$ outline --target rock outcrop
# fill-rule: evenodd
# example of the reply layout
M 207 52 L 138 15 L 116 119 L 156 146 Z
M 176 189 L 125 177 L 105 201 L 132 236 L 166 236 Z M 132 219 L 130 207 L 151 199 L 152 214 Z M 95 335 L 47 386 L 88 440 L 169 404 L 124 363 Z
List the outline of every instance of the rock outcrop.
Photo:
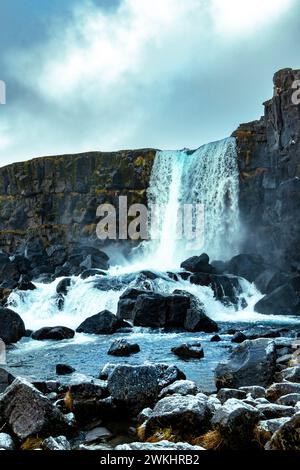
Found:
M 291 263 L 300 262 L 299 246 L 300 218 L 299 208 L 300 200 L 300 105 L 293 102 L 292 98 L 296 91 L 293 87 L 294 82 L 300 79 L 300 70 L 284 69 L 277 72 L 274 77 L 274 94 L 272 99 L 264 103 L 265 110 L 264 115 L 260 120 L 240 125 L 233 135 L 237 141 L 237 145 L 240 175 L 240 197 L 239 201 L 241 217 L 246 234 L 243 244 L 243 251 L 262 254 L 267 260 L 280 266 L 289 267 Z

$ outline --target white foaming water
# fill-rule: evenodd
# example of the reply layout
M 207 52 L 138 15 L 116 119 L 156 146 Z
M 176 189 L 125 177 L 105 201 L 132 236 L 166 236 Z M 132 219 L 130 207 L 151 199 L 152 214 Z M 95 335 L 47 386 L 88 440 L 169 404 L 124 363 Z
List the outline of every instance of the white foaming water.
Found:
M 150 241 L 145 245 L 144 254 L 144 263 L 153 268 L 162 269 L 169 269 L 177 267 L 183 259 L 194 254 L 199 254 L 199 250 L 208 252 L 212 258 L 228 258 L 238 251 L 239 221 L 238 199 L 239 189 L 239 179 L 235 138 L 230 138 L 205 145 L 192 153 L 184 150 L 175 152 L 169 151 L 158 152 L 153 166 L 148 193 L 149 209 L 160 209 L 159 219 L 156 224 L 151 224 Z M 202 206 L 204 211 L 203 244 L 197 247 L 196 252 L 191 246 L 191 242 L 186 236 L 178 238 L 182 221 L 182 215 L 181 209 L 188 204 L 194 208 Z

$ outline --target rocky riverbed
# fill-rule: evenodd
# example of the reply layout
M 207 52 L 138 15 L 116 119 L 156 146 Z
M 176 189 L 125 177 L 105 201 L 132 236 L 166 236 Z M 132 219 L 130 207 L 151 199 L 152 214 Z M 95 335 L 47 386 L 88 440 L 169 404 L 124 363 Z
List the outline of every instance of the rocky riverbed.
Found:
M 212 263 L 206 254 L 187 259 L 176 270 L 165 272 L 142 270 L 109 270 L 109 258 L 97 249 L 78 245 L 65 255 L 63 266 L 58 256 L 59 248 L 48 253 L 35 238 L 13 256 L 1 255 L 3 304 L 0 313 L 0 336 L 7 347 L 7 364 L 0 369 L 0 449 L 88 450 L 165 448 L 176 449 L 299 449 L 300 373 L 299 275 L 297 271 L 278 272 L 258 255 L 238 255 L 226 263 L 218 261 Z M 39 298 L 47 292 L 45 306 L 51 304 L 52 310 L 43 315 Z M 71 310 L 70 301 L 78 288 L 82 298 Z

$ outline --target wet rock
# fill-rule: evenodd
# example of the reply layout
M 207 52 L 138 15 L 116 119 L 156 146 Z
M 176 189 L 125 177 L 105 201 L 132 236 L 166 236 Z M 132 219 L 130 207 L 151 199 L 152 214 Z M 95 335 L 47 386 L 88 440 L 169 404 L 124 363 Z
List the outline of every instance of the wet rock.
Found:
M 208 333 L 215 332 L 219 331 L 219 328 L 217 324 L 205 314 L 204 310 L 200 307 L 198 308 L 192 307 L 187 311 L 185 320 L 184 324 L 184 328 L 188 331 L 193 332 L 204 332 Z
M 57 294 L 61 294 L 65 296 L 67 295 L 69 287 L 71 286 L 71 279 L 69 278 L 63 278 L 57 285 L 56 290 Z
M 60 266 L 61 266 L 65 263 L 67 259 L 67 255 L 66 248 L 62 245 L 53 244 L 46 250 L 49 260 L 50 264 L 55 267 Z
M 108 378 L 116 367 L 118 365 L 114 363 L 107 363 L 102 369 L 100 372 L 99 377 L 100 380 L 107 380 Z
M 108 351 L 109 356 L 110 355 L 117 356 L 129 356 L 136 353 L 140 352 L 140 348 L 138 344 L 132 344 L 127 341 L 124 339 L 118 339 L 120 340 L 115 340 L 111 345 Z
M 240 254 L 233 257 L 230 261 L 226 263 L 226 272 L 242 277 L 246 279 L 250 282 L 254 282 L 257 277 L 265 270 L 265 264 L 264 260 L 260 255 L 248 254 Z
M 114 402 L 123 408 L 127 409 L 130 413 L 137 414 L 144 408 L 153 406 L 159 394 L 158 373 L 156 367 L 153 365 L 142 365 L 138 366 L 124 365 L 117 365 L 109 376 L 108 379 L 108 390 Z
M 176 355 L 182 358 L 192 358 L 199 359 L 204 357 L 204 352 L 202 346 L 200 342 L 196 342 L 194 343 L 185 343 L 178 346 L 172 348 L 171 351 Z
M 139 296 L 145 294 L 146 292 L 145 290 L 133 288 L 128 288 L 120 297 L 118 304 L 117 314 L 117 318 L 121 320 L 126 320 L 133 321 L 134 317 L 133 312 L 136 301 Z
M 300 383 L 300 366 L 293 366 L 295 367 L 290 367 L 283 370 L 281 373 L 282 378 L 286 381 L 291 382 Z
M 221 341 L 221 337 L 220 336 L 216 334 L 217 335 L 212 336 L 210 340 L 210 342 L 219 342 Z
M 300 384 L 296 383 L 288 382 L 284 382 L 280 383 L 275 383 L 270 386 L 266 391 L 266 398 L 269 400 L 274 402 L 278 400 L 281 396 L 293 393 L 300 393 Z
M 140 451 L 138 450 L 145 451 L 167 450 L 170 451 L 191 451 L 206 450 L 199 446 L 194 446 L 189 444 L 185 442 L 180 442 L 174 443 L 166 440 L 163 440 L 156 443 L 148 443 L 134 442 L 127 444 L 123 444 L 116 446 L 115 450 L 120 451 Z
M 153 293 L 140 295 L 136 300 L 133 312 L 133 321 L 135 326 L 149 327 L 156 328 L 161 328 L 166 326 L 167 322 L 167 296 L 159 294 Z
M 254 309 L 258 313 L 274 315 L 296 315 L 300 314 L 300 304 L 298 296 L 290 285 L 286 284 L 279 287 L 269 294 L 265 295 L 262 299 L 255 304 Z
M 196 395 L 198 396 L 188 395 L 185 396 L 177 395 L 163 398 L 157 402 L 150 416 L 143 426 L 144 428 L 144 438 L 145 440 L 151 437 L 160 429 L 167 428 L 171 428 L 176 437 L 185 439 L 186 436 L 191 434 L 191 429 L 197 429 L 198 434 L 205 433 L 208 429 L 210 424 L 211 412 L 207 404 L 207 397 Z
M 22 291 L 35 290 L 36 288 L 36 286 L 32 283 L 27 275 L 23 274 L 22 274 L 19 280 L 17 287 L 17 289 Z
M 109 269 L 109 257 L 103 252 L 94 247 L 90 246 L 82 245 L 75 245 L 70 251 L 69 258 L 68 256 L 68 261 L 74 265 L 83 267 L 86 269 L 92 269 L 97 268 L 105 271 Z
M 237 305 L 239 304 L 239 299 L 238 295 L 242 292 L 239 279 L 238 277 L 231 275 L 219 275 L 213 274 L 197 273 L 199 274 L 194 274 L 190 277 L 190 281 L 192 284 L 204 286 L 210 286 L 214 293 L 214 297 L 221 302 L 226 305 L 232 304 Z
M 75 333 L 72 329 L 62 326 L 57 326 L 55 327 L 44 327 L 36 331 L 32 334 L 32 338 L 39 341 L 48 340 L 54 340 L 59 341 L 68 339 L 72 339 L 75 335 Z
M 15 380 L 15 377 L 6 370 L 4 368 L 0 368 L 0 394 L 5 391 L 8 386 Z
M 240 344 L 241 343 L 247 339 L 247 337 L 244 333 L 240 332 L 238 332 L 234 334 L 231 340 L 231 342 Z
M 15 446 L 16 448 L 14 441 L 10 435 L 5 433 L 0 433 L 0 449 L 2 450 L 11 451 L 15 450 Z
M 9 386 L 0 398 L 0 415 L 14 435 L 23 440 L 32 435 L 54 435 L 64 434 L 68 435 L 72 431 L 72 427 L 67 422 L 64 416 L 51 402 L 26 380 L 18 378 Z
M 166 387 L 160 392 L 159 397 L 160 399 L 170 395 L 178 394 L 179 395 L 196 395 L 200 391 L 198 387 L 194 382 L 187 380 L 178 380 L 173 383 L 167 387 Z
M 254 399 L 261 398 L 265 398 L 266 393 L 266 389 L 264 387 L 256 386 L 246 386 L 244 387 L 240 387 L 240 390 L 244 391 L 247 395 L 250 394 Z
M 293 451 L 300 450 L 300 414 L 296 414 L 295 416 L 290 419 L 279 428 L 273 435 L 266 447 L 267 450 L 284 450 Z
M 214 273 L 215 271 L 213 267 L 209 264 L 209 257 L 207 254 L 203 253 L 202 255 L 198 256 L 194 256 L 182 262 L 180 267 L 186 270 L 187 271 L 194 273 Z
M 225 363 L 220 363 L 215 370 L 215 379 L 217 389 L 224 388 L 237 388 L 245 386 L 251 386 L 256 385 L 265 387 L 271 383 L 275 372 L 276 360 L 275 343 L 267 339 L 258 339 L 256 340 L 247 340 L 235 348 Z
M 266 419 L 272 419 L 285 417 L 289 417 L 293 416 L 295 411 L 293 407 L 270 403 L 271 404 L 258 404 L 256 408 L 260 411 L 265 418 Z
M 282 405 L 295 407 L 295 406 L 299 401 L 300 403 L 300 393 L 292 393 L 290 394 L 284 395 L 280 397 L 277 401 L 278 404 Z
M 107 274 L 106 272 L 98 269 L 88 269 L 84 271 L 83 271 L 81 275 L 80 274 L 80 278 L 84 280 L 97 275 L 100 276 L 106 276 Z
M 270 294 L 274 290 L 287 282 L 291 278 L 287 273 L 279 272 L 273 269 L 268 268 L 264 271 L 256 278 L 254 283 L 259 291 L 263 294 Z
M 252 437 L 255 426 L 259 421 L 261 416 L 259 411 L 252 406 L 235 399 L 228 399 L 215 413 L 212 419 L 213 428 L 217 430 L 222 437 L 223 443 L 226 449 L 233 450 L 239 450 L 251 448 Z
M 154 364 L 155 367 L 157 372 L 158 378 L 158 385 L 160 390 L 168 386 L 174 382 L 180 380 L 185 380 L 186 378 L 185 374 L 175 365 L 171 365 L 162 363 L 157 363 L 159 364 Z
M 240 400 L 245 399 L 246 397 L 246 392 L 241 390 L 235 389 L 234 389 L 223 388 L 219 390 L 217 394 L 217 397 L 223 405 L 228 399 L 234 398 Z
M 76 371 L 75 370 L 74 368 L 67 364 L 57 364 L 56 367 L 56 374 L 59 375 L 66 375 L 71 374 Z
M 7 345 L 18 342 L 25 334 L 25 326 L 23 321 L 19 315 L 15 312 L 7 308 L 0 308 L 0 337 Z
M 119 320 L 114 314 L 107 310 L 103 311 L 84 320 L 81 324 L 76 330 L 78 333 L 101 334 L 113 334 L 118 330 L 124 327 L 130 327 L 130 324 L 122 320 Z
M 67 451 L 71 450 L 71 446 L 69 442 L 65 436 L 60 436 L 56 437 L 50 437 L 44 440 L 42 444 L 42 446 L 43 450 L 48 451 Z

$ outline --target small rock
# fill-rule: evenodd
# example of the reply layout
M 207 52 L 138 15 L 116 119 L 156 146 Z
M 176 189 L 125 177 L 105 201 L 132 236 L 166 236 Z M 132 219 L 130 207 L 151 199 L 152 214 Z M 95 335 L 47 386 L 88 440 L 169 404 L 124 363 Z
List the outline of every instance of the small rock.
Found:
M 245 341 L 247 338 L 245 334 L 241 332 L 236 332 L 231 340 L 231 342 L 235 343 L 239 343 L 239 344 Z
M 124 327 L 130 327 L 130 324 L 122 320 L 119 320 L 114 314 L 107 310 L 101 312 L 88 318 L 83 322 L 82 321 L 81 325 L 75 330 L 80 333 L 99 334 L 97 335 L 104 334 L 113 334 L 118 330 Z
M 263 446 L 271 439 L 273 434 L 284 424 L 290 420 L 290 418 L 288 417 L 284 417 L 282 418 L 278 418 L 266 420 L 263 420 L 259 422 L 255 429 L 255 436 L 259 443 Z
M 221 337 L 220 336 L 216 334 L 217 335 L 212 336 L 210 340 L 210 342 L 219 342 L 221 341 Z
M 300 393 L 292 393 L 290 394 L 284 395 L 280 397 L 277 401 L 278 404 L 282 405 L 295 407 L 295 406 L 299 401 L 300 403 Z
M 166 396 L 177 394 L 180 395 L 195 395 L 199 393 L 199 389 L 197 385 L 193 382 L 188 380 L 178 380 L 162 390 L 159 395 L 160 399 L 165 397 Z
M 67 451 L 71 450 L 71 447 L 69 442 L 65 436 L 59 436 L 57 437 L 50 437 L 44 440 L 42 444 L 43 449 L 47 451 Z
M 59 341 L 68 339 L 72 339 L 74 337 L 75 333 L 72 329 L 62 326 L 58 326 L 54 327 L 45 327 L 40 329 L 36 331 L 32 334 L 32 338 L 39 341 L 46 340 L 54 340 Z
M 298 383 L 300 383 L 300 366 L 293 366 L 295 367 L 291 367 L 287 368 L 281 372 L 281 374 L 282 378 L 286 381 Z
M 294 407 L 281 405 L 277 404 L 273 404 L 269 403 L 270 404 L 258 404 L 256 408 L 262 413 L 266 420 L 267 419 L 273 419 L 285 417 L 290 417 L 294 415 Z
M 270 386 L 266 391 L 266 398 L 269 400 L 274 402 L 278 400 L 281 396 L 293 393 L 300 393 L 300 384 L 289 382 L 283 382 L 281 383 L 275 383 Z
M 204 352 L 202 346 L 200 342 L 196 342 L 194 343 L 185 343 L 179 346 L 175 347 L 174 347 L 170 350 L 176 355 L 180 357 L 187 358 L 191 358 L 200 359 L 204 357 Z
M 129 356 L 136 353 L 140 352 L 140 348 L 138 344 L 132 344 L 127 341 L 124 339 L 118 339 L 120 340 L 115 340 L 111 345 L 108 352 L 109 355 L 120 356 Z
M 56 367 L 56 374 L 59 375 L 66 375 L 71 374 L 76 371 L 75 370 L 74 368 L 67 364 L 57 364 Z
M 246 392 L 241 390 L 236 389 L 222 388 L 224 389 L 220 389 L 217 394 L 217 397 L 223 405 L 228 399 L 234 398 L 240 400 L 245 399 L 246 397 Z
M 256 399 L 259 398 L 265 398 L 266 392 L 265 388 L 264 387 L 256 386 L 246 386 L 244 387 L 240 387 L 240 391 L 241 390 L 252 396 L 252 398 Z
M 87 432 L 85 436 L 85 443 L 91 444 L 89 443 L 95 443 L 99 441 L 99 440 L 106 439 L 112 437 L 112 434 L 107 428 L 103 427 L 97 427 Z

